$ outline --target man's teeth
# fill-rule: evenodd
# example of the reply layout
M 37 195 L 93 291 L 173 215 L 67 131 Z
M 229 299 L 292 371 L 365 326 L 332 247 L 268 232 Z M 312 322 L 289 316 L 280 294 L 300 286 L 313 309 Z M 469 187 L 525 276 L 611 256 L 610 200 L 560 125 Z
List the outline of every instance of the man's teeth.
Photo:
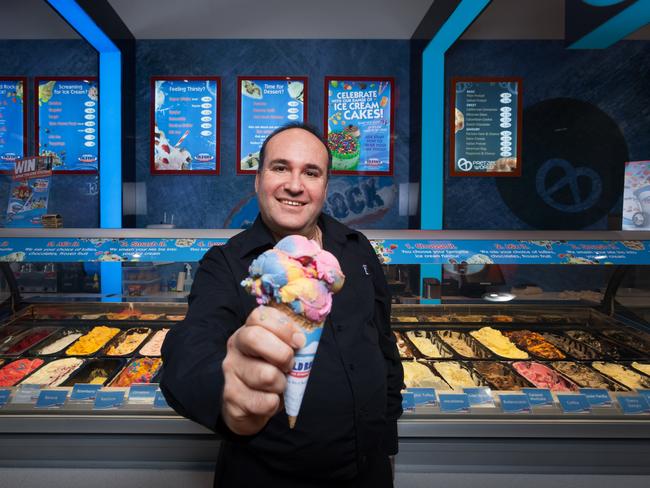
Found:
M 284 204 L 286 204 L 292 206 L 302 206 L 305 204 L 303 203 L 294 201 L 286 200 L 285 200 L 280 201 Z

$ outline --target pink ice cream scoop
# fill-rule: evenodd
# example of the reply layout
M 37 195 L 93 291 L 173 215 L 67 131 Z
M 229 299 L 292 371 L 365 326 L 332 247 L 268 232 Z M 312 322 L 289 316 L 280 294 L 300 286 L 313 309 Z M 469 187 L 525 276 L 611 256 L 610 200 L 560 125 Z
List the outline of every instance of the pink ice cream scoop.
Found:
M 345 278 L 341 270 L 337 259 L 330 253 L 321 249 L 317 243 L 299 235 L 291 235 L 279 241 L 274 248 L 265 252 L 252 262 L 249 268 L 250 276 L 242 281 L 242 285 L 256 298 L 258 304 L 284 304 L 290 306 L 293 312 L 317 323 L 323 322 L 331 310 L 332 294 L 338 291 L 343 285 Z

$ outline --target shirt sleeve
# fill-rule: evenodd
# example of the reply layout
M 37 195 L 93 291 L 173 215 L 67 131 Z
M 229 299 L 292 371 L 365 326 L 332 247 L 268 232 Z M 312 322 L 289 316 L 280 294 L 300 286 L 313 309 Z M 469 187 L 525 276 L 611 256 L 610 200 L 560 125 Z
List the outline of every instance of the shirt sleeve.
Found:
M 224 380 L 222 369 L 222 362 L 226 355 L 226 342 L 230 336 L 245 320 L 237 306 L 240 302 L 236 283 L 222 249 L 214 247 L 201 260 L 189 297 L 189 305 L 187 315 L 184 321 L 171 328 L 165 339 L 162 350 L 164 368 L 160 387 L 169 405 L 180 414 L 228 437 L 230 433 L 220 418 Z
M 366 240 L 369 251 L 372 255 L 370 261 L 374 278 L 375 298 L 375 304 L 374 321 L 378 331 L 379 344 L 386 363 L 387 371 L 387 430 L 384 436 L 384 444 L 387 454 L 392 455 L 398 453 L 398 442 L 397 421 L 403 412 L 402 407 L 403 369 L 396 344 L 396 340 L 390 325 L 391 305 L 391 295 L 381 266 L 372 246 Z

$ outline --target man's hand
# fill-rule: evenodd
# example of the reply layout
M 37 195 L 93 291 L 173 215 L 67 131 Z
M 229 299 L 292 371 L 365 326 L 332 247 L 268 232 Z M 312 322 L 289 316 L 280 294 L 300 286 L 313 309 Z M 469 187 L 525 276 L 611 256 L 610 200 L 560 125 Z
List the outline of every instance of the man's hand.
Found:
M 259 306 L 252 311 L 245 324 L 230 337 L 227 344 L 227 353 L 222 365 L 225 380 L 222 407 L 222 418 L 230 430 L 239 435 L 251 435 L 260 431 L 272 416 L 282 408 L 282 394 L 286 385 L 286 374 L 291 370 L 294 360 L 294 350 L 304 346 L 305 337 L 298 326 L 292 323 L 287 315 L 274 308 Z

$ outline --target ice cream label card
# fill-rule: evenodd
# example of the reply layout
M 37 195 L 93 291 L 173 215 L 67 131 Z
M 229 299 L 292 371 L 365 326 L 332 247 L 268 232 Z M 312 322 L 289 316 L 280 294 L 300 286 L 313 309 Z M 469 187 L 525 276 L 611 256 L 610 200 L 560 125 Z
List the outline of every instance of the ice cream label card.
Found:
M 53 156 L 53 170 L 71 172 L 95 172 L 98 168 L 98 121 L 98 85 L 95 77 L 81 78 L 36 78 L 37 106 L 36 134 L 39 154 Z
M 121 407 L 124 402 L 125 391 L 121 390 L 102 390 L 97 393 L 97 395 L 92 409 L 99 410 L 115 408 Z
M 393 175 L 393 148 L 392 144 L 394 99 L 394 82 L 393 78 L 325 77 L 326 103 L 325 126 L 328 145 L 332 153 L 332 173 L 346 174 Z
M 586 388 L 580 388 L 580 393 L 584 395 L 587 399 L 589 403 L 592 407 L 612 407 L 612 401 L 607 389 Z
M 469 396 L 466 394 L 440 393 L 439 396 L 440 411 L 447 413 L 468 413 L 470 408 Z
M 520 389 L 527 397 L 531 406 L 536 407 L 547 407 L 554 406 L 554 401 L 550 389 L 525 388 Z
M 415 396 L 413 392 L 409 391 L 403 391 L 402 394 L 402 407 L 403 411 L 408 412 L 414 412 L 416 407 Z
M 40 385 L 30 384 L 24 384 L 26 385 L 21 385 L 16 389 L 12 398 L 12 403 L 19 404 L 31 404 L 35 403 L 39 395 L 41 390 Z
M 475 388 L 463 388 L 464 393 L 468 395 L 469 402 L 471 406 L 475 406 L 488 407 L 494 406 L 494 401 L 492 396 L 491 389 L 487 387 L 477 387 Z
M 151 151 L 151 173 L 156 174 L 219 174 L 219 155 L 220 79 L 200 77 L 168 77 L 166 78 L 152 78 L 151 83 L 151 126 L 152 130 Z
M 503 394 L 499 396 L 502 411 L 509 414 L 520 413 L 531 413 L 531 405 L 526 395 L 518 394 Z
M 435 389 L 431 388 L 409 388 L 405 391 L 408 393 L 412 393 L 414 397 L 415 405 L 428 405 L 432 406 L 436 404 L 436 393 Z
M 26 79 L 22 78 L 5 78 L 0 80 L 0 172 L 13 172 L 14 162 L 24 156 L 26 151 L 26 136 L 25 132 L 26 122 L 24 96 L 24 90 L 26 83 Z
M 581 394 L 574 395 L 564 394 L 560 394 L 556 396 L 564 413 L 589 413 L 591 410 L 591 406 L 586 396 Z
M 70 398 L 71 401 L 84 401 L 95 400 L 97 394 L 101 388 L 101 385 L 97 384 L 75 384 L 72 391 Z
M 129 389 L 128 401 L 136 403 L 148 403 L 153 402 L 155 396 L 158 389 L 158 384 L 148 384 L 142 383 L 140 384 L 132 384 Z
M 646 399 L 643 396 L 639 395 L 637 396 L 618 396 L 617 400 L 624 414 L 639 414 L 650 413 L 650 405 Z
M 154 408 L 163 408 L 167 409 L 170 408 L 164 396 L 160 390 L 158 390 L 155 395 L 153 405 Z
M 451 93 L 452 94 L 450 128 L 451 141 L 450 160 L 450 176 L 521 176 L 521 120 L 522 116 L 521 87 L 522 81 L 518 78 L 457 78 L 452 80 Z
M 307 111 L 307 77 L 239 77 L 238 82 L 238 152 L 237 157 L 238 165 L 237 170 L 238 174 L 254 173 L 258 170 L 260 148 L 267 136 L 279 127 L 289 122 L 303 122 Z
M 41 390 L 36 402 L 35 407 L 38 408 L 58 408 L 64 405 L 67 398 L 68 390 Z
M 639 389 L 638 388 L 637 393 L 642 397 L 650 404 L 650 390 L 646 389 Z
M 7 389 L 3 389 L 1 390 L 0 391 L 0 407 L 1 407 L 8 403 L 9 398 L 11 393 L 11 390 Z

